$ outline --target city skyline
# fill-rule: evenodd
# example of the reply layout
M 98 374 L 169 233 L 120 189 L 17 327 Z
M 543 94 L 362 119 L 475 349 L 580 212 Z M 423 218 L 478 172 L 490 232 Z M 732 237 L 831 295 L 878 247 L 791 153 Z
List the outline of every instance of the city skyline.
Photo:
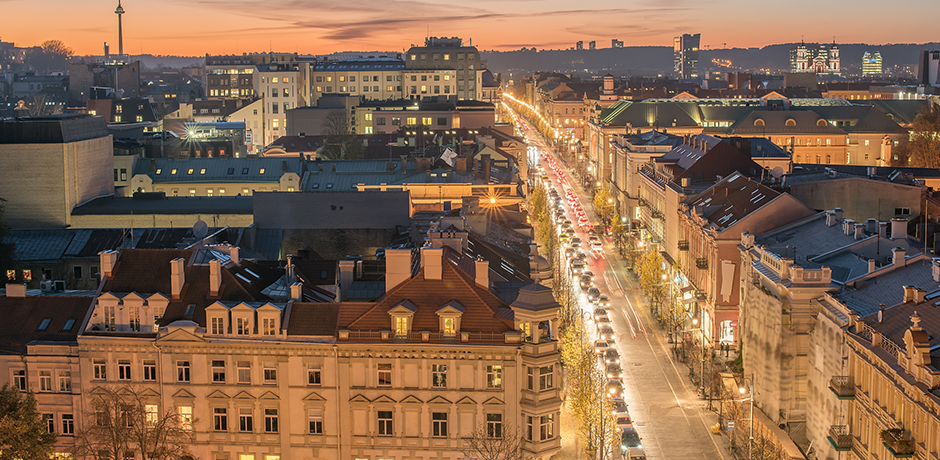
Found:
M 208 0 L 193 4 L 172 0 L 158 10 L 140 1 L 124 2 L 124 40 L 127 54 L 179 55 L 230 54 L 271 51 L 322 54 L 343 51 L 399 51 L 421 43 L 424 36 L 459 36 L 483 50 L 510 50 L 528 47 L 555 49 L 573 48 L 576 41 L 598 40 L 605 48 L 612 37 L 623 41 L 625 46 L 671 46 L 673 37 L 683 33 L 702 33 L 702 49 L 763 46 L 796 41 L 881 44 L 933 42 L 927 18 L 888 16 L 877 30 L 852 28 L 848 25 L 865 19 L 866 6 L 875 7 L 871 1 L 849 12 L 833 6 L 804 3 L 815 12 L 808 19 L 799 4 L 783 12 L 775 11 L 774 22 L 755 21 L 755 10 L 741 11 L 730 2 L 718 1 L 706 8 L 680 0 L 664 4 L 640 3 L 631 8 L 616 7 L 611 1 L 593 1 L 574 8 L 555 0 L 518 0 L 510 2 L 482 1 L 458 11 L 438 1 L 413 1 L 371 2 L 349 5 L 316 1 L 297 2 L 278 0 L 262 8 L 237 0 L 224 3 Z M 115 50 L 118 37 L 117 22 L 113 12 L 117 2 L 109 0 L 94 0 L 77 9 L 62 0 L 49 0 L 45 28 L 22 22 L 9 24 L 1 39 L 23 46 L 37 45 L 51 39 L 61 40 L 79 55 L 101 55 L 105 41 Z M 33 4 L 5 1 L 5 7 L 14 18 L 28 15 Z M 909 7 L 928 6 L 927 0 L 906 1 Z M 422 11 L 416 17 L 400 17 L 399 11 Z M 837 24 L 826 19 L 839 16 Z

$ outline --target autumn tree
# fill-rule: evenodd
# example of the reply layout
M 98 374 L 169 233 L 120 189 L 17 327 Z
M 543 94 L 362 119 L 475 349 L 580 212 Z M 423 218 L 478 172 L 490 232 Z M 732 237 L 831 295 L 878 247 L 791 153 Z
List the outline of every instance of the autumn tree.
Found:
M 611 197 L 608 191 L 604 187 L 596 190 L 593 200 L 593 203 L 596 213 L 603 218 L 606 219 L 614 210 Z
M 655 312 L 659 314 L 659 307 L 668 294 L 667 280 L 665 279 L 666 273 L 663 267 L 665 260 L 659 252 L 650 250 L 640 262 L 640 273 L 639 271 L 640 282 Z
M 59 71 L 63 72 L 68 71 L 68 60 L 73 55 L 73 51 L 60 40 L 47 40 L 37 47 L 32 48 L 27 53 L 26 58 L 26 62 L 35 69 L 38 73 L 43 74 Z
M 37 411 L 37 401 L 32 393 L 24 393 L 16 388 L 5 383 L 0 390 L 0 460 L 38 459 L 50 458 L 56 439 L 56 434 L 48 432 L 46 422 Z
M 908 142 L 900 145 L 894 150 L 894 156 L 897 160 L 892 159 L 892 166 L 934 168 L 940 168 L 940 108 L 925 107 L 915 118 L 912 124 L 910 137 Z
M 85 414 L 86 426 L 77 433 L 73 453 L 76 457 L 97 460 L 120 459 L 129 453 L 140 453 L 141 460 L 178 460 L 191 455 L 187 447 L 195 441 L 192 427 L 195 421 L 191 415 L 169 409 L 160 412 L 157 398 L 150 397 L 143 389 L 135 387 L 124 387 L 114 388 L 98 387 L 91 392 L 90 410 Z
M 524 433 L 515 426 L 501 421 L 497 423 L 488 420 L 487 424 L 480 426 L 464 439 L 463 453 L 465 458 L 476 460 L 527 460 L 531 458 L 524 450 L 524 444 L 525 440 Z

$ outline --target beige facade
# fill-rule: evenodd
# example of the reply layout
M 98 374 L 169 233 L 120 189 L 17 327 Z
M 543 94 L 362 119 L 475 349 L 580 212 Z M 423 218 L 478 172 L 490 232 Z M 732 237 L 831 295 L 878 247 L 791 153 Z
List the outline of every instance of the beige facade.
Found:
M 292 62 L 290 63 L 276 63 L 265 66 L 259 66 L 254 74 L 254 88 L 263 101 L 264 126 L 263 141 L 263 146 L 267 146 L 279 137 L 286 134 L 287 110 L 310 105 L 309 62 Z
M 112 140 L 101 117 L 65 115 L 54 119 L 22 119 L 0 122 L 0 171 L 6 172 L 0 182 L 0 197 L 5 199 L 4 223 L 14 228 L 65 227 L 71 224 L 71 212 L 74 207 L 95 198 L 114 194 L 113 166 L 114 162 Z
M 265 132 L 264 99 L 259 99 L 235 111 L 228 117 L 228 121 L 245 123 L 245 141 L 247 145 L 247 151 L 249 155 L 255 155 L 259 154 L 264 146 Z

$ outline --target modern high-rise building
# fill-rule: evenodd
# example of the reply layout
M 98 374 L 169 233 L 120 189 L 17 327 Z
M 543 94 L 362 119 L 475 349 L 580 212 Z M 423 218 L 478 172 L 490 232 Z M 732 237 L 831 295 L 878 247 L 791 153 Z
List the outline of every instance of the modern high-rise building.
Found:
M 612 39 L 612 48 L 623 48 L 623 46 L 624 42 L 620 40 L 616 39 Z
M 589 44 L 589 49 L 591 50 L 595 50 L 596 48 L 596 41 L 590 41 Z
M 879 75 L 883 73 L 883 60 L 879 51 L 867 51 L 863 54 L 862 61 L 862 75 Z
M 813 73 L 820 74 L 841 75 L 840 59 L 838 46 L 834 43 L 830 45 L 808 44 L 802 43 L 790 51 L 790 56 L 791 72 L 798 73 Z
M 940 86 L 940 51 L 921 51 L 919 55 L 918 64 L 918 81 L 921 86 L 932 87 Z
M 674 57 L 675 71 L 678 75 L 680 79 L 691 79 L 699 77 L 698 64 L 699 58 L 700 38 L 700 34 L 684 34 L 674 38 Z
M 576 44 L 576 50 L 583 50 L 584 48 L 584 42 L 582 41 L 577 41 Z

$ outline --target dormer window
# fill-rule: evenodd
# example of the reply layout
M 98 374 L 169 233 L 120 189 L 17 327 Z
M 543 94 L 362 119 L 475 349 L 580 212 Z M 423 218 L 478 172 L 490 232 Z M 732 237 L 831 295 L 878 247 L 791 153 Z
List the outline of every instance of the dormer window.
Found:
M 460 320 L 465 307 L 456 301 L 451 301 L 439 309 L 436 313 L 439 318 L 439 328 L 444 338 L 452 338 L 456 336 L 460 329 Z
M 244 317 L 236 318 L 236 335 L 250 335 L 250 323 L 249 318 Z
M 391 326 L 396 339 L 407 339 L 411 331 L 413 316 L 417 309 L 415 305 L 407 300 L 405 300 L 392 308 L 388 312 L 391 317 Z

